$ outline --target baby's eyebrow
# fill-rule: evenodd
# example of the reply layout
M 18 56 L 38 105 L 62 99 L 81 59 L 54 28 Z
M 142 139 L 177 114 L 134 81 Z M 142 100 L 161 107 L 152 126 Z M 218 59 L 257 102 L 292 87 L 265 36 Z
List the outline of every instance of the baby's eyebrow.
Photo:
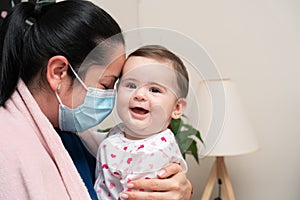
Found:
M 151 82 L 153 81 L 149 82 L 146 84 L 152 85 L 156 85 L 161 87 L 166 88 L 166 86 L 156 82 Z
M 173 88 L 164 84 L 161 84 L 157 82 L 151 81 L 147 82 L 142 84 L 144 85 L 148 85 L 149 86 L 154 85 L 162 88 L 166 90 L 168 89 L 173 90 Z M 125 82 L 129 81 L 136 82 L 140 82 L 136 79 L 131 77 L 125 78 L 127 77 L 123 78 L 122 76 L 121 80 L 123 81 L 127 81 Z

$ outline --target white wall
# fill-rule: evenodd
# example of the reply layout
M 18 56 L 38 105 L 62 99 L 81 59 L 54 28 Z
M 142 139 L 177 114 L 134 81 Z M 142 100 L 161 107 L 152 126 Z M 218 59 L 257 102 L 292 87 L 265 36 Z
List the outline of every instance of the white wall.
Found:
M 123 30 L 133 29 L 137 27 L 138 25 L 138 11 L 137 13 L 138 7 L 138 0 L 122 1 L 101 0 L 89 0 L 91 1 L 102 8 L 106 11 L 118 22 L 122 29 Z
M 208 1 L 200 0 L 191 0 L 187 1 L 169 0 L 160 1 L 156 0 L 114 1 L 107 0 L 103 1 L 98 0 L 99 4 L 109 11 L 119 22 L 125 30 L 140 26 L 151 26 L 167 28 L 186 34 L 204 46 L 224 76 L 232 78 L 236 83 L 249 118 L 260 144 L 260 150 L 254 153 L 246 155 L 226 158 L 227 165 L 237 200 L 263 200 L 267 199 L 280 200 L 285 199 L 289 200 L 300 199 L 300 141 L 300 77 L 300 15 L 300 2 L 296 0 L 276 0 L 272 1 L 266 0 L 232 0 L 224 1 L 212 0 Z M 194 200 L 200 199 L 213 160 L 209 158 L 202 159 L 200 165 L 196 164 L 193 159 L 188 158 L 190 170 L 187 175 L 193 183 L 195 189 Z

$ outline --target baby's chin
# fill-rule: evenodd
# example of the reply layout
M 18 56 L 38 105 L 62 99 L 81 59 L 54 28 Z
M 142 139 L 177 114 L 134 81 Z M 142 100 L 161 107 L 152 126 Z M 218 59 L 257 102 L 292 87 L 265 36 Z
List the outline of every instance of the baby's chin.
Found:
M 129 138 L 142 139 L 147 138 L 153 135 L 158 133 L 159 132 L 161 131 L 159 130 L 150 130 L 150 128 L 145 128 L 129 127 L 125 126 L 125 130 L 126 136 L 127 138 L 131 137 Z

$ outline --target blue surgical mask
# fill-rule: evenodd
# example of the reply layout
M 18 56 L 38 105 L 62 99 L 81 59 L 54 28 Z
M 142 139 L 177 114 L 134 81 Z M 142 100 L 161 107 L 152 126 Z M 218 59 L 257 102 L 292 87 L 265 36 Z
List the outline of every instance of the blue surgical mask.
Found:
M 83 86 L 87 91 L 83 104 L 73 109 L 69 108 L 63 104 L 57 92 L 56 95 L 60 104 L 59 107 L 59 128 L 64 131 L 77 132 L 82 132 L 97 125 L 103 121 L 111 112 L 114 106 L 115 98 L 115 90 L 111 89 L 105 90 L 99 89 L 97 88 L 87 87 L 79 77 L 72 67 L 69 65 L 74 74 L 78 80 Z

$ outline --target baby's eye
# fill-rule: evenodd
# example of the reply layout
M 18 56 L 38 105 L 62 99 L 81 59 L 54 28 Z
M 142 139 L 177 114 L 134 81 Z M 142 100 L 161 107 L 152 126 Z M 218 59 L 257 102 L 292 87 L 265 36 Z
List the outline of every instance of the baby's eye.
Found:
M 136 85 L 133 83 L 127 83 L 125 86 L 128 88 L 132 89 L 136 89 Z
M 161 93 L 161 90 L 159 88 L 155 87 L 151 87 L 150 90 L 150 92 L 157 93 Z

